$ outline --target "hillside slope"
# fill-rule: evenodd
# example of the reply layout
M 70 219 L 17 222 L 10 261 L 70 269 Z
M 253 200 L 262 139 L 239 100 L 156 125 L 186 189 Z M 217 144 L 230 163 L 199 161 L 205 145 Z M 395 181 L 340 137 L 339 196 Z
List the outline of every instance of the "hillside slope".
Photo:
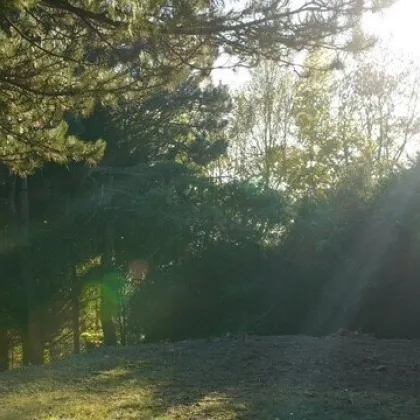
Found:
M 234 419 L 327 420 L 331 419 L 385 420 L 420 419 L 420 342 L 378 340 L 371 338 L 330 337 L 324 338 L 299 337 L 254 337 L 245 339 L 203 340 L 140 346 L 120 349 L 103 349 L 42 368 L 27 368 L 0 375 L 0 419 L 208 419 L 223 420 Z

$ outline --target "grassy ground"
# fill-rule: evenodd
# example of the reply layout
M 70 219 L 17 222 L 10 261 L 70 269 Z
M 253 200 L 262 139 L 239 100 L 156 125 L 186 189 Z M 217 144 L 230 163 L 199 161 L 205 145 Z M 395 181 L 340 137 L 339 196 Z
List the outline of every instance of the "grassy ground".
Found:
M 387 341 L 364 338 L 331 337 L 325 338 L 297 337 L 256 337 L 245 339 L 226 339 L 211 341 L 194 341 L 171 344 L 146 345 L 122 349 L 103 349 L 42 368 L 27 368 L 0 375 L 0 419 L 159 419 L 164 420 L 187 419 L 203 419 L 226 420 L 232 419 L 307 420 L 353 419 L 362 420 L 420 420 L 420 342 Z

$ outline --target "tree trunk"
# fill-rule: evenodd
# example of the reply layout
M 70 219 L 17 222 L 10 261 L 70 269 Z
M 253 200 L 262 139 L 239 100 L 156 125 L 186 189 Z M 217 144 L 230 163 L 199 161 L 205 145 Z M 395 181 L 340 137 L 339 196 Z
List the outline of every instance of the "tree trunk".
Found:
M 73 297 L 72 309 L 73 315 L 73 350 L 74 354 L 78 354 L 80 351 L 80 332 L 79 303 L 79 297 L 78 295 Z
M 117 334 L 115 322 L 114 318 L 107 313 L 106 310 L 103 309 L 102 314 L 102 326 L 104 341 L 104 345 L 109 346 L 116 346 L 117 344 Z M 105 308 L 106 304 L 102 306 Z
M 27 307 L 27 324 L 25 329 L 22 334 L 23 364 L 42 365 L 44 361 L 44 347 L 41 312 L 34 307 Z
M 103 334 L 104 344 L 108 346 L 117 346 L 117 315 L 115 312 L 115 306 L 114 301 L 115 297 L 112 293 L 112 289 L 107 287 L 105 280 L 101 286 L 101 322 Z M 114 263 L 114 228 L 112 218 L 106 222 L 107 224 L 105 230 L 105 241 L 104 264 L 105 270 L 108 272 L 112 272 Z M 106 191 L 106 199 L 103 204 L 106 204 L 109 200 L 112 193 L 113 185 L 113 176 L 109 174 L 109 184 L 108 191 Z
M 74 354 L 78 354 L 80 351 L 80 302 L 79 289 L 76 283 L 77 280 L 76 275 L 75 268 L 72 267 L 71 271 L 72 273 L 72 317 L 73 339 L 73 350 Z
M 9 366 L 9 338 L 7 329 L 0 327 L 0 372 L 8 370 Z
M 33 277 L 32 268 L 31 242 L 29 232 L 29 208 L 28 187 L 27 178 L 20 179 L 19 198 L 19 215 L 22 228 L 21 262 L 25 301 L 26 305 L 26 328 L 22 335 L 23 341 L 23 359 L 25 363 L 36 364 L 43 364 L 43 353 L 44 347 L 42 330 L 41 328 L 42 320 L 40 308 L 37 308 L 36 295 L 36 285 Z
M 80 353 L 80 287 L 78 283 L 76 268 L 73 263 L 72 252 L 73 249 L 69 243 L 67 246 L 67 250 L 66 261 L 68 269 L 68 273 L 69 283 L 71 286 L 71 311 L 72 323 L 73 345 L 73 353 L 76 354 Z M 68 222 L 72 217 L 72 202 L 68 197 L 66 204 L 66 212 L 65 217 Z
M 126 346 L 127 342 L 127 314 L 125 297 L 121 294 L 120 297 L 120 302 L 121 302 L 120 306 L 119 323 L 120 337 L 120 341 L 122 346 Z

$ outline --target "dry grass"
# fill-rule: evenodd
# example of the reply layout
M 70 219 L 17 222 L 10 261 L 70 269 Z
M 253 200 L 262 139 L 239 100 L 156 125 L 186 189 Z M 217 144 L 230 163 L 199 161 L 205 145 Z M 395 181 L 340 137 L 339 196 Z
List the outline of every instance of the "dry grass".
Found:
M 0 419 L 158 419 L 163 420 L 186 419 L 203 419 L 226 420 L 234 419 L 343 420 L 420 420 L 420 369 L 420 346 L 419 342 L 383 341 L 367 338 L 255 337 L 247 340 L 227 339 L 212 341 L 194 341 L 171 344 L 147 345 L 122 349 L 103 349 L 42 368 L 26 368 L 0 376 Z

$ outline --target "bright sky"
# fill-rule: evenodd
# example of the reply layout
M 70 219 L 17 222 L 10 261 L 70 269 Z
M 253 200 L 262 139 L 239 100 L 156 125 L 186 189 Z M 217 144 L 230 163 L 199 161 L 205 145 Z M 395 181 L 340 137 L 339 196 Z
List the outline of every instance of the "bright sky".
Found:
M 386 41 L 392 50 L 399 54 L 402 53 L 409 55 L 420 65 L 420 0 L 398 0 L 396 4 L 383 13 L 366 17 L 366 27 L 368 31 L 377 34 L 382 40 Z M 213 77 L 216 82 L 221 81 L 234 87 L 239 87 L 249 79 L 249 72 L 245 69 L 241 69 L 236 72 L 229 70 L 218 70 L 214 72 Z M 226 57 L 220 59 L 218 64 L 225 65 L 228 63 Z
M 398 0 L 394 6 L 382 13 L 383 16 L 378 15 L 365 18 L 367 28 L 375 32 L 384 40 L 389 40 L 393 49 L 410 54 L 416 61 L 420 63 L 420 48 L 419 44 L 420 34 L 420 0 Z

